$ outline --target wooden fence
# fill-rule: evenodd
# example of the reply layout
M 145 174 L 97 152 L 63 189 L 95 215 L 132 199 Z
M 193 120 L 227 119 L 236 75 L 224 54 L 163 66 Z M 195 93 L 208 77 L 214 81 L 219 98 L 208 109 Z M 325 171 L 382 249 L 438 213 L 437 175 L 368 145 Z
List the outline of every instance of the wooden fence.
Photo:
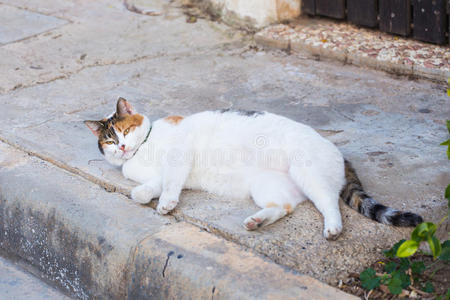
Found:
M 302 11 L 309 15 L 317 15 L 330 17 L 338 19 L 346 19 L 352 23 L 363 26 L 374 28 L 378 27 L 381 31 L 404 36 L 411 36 L 415 39 L 436 44 L 443 44 L 447 43 L 450 29 L 450 23 L 449 19 L 450 11 L 450 0 L 302 0 Z

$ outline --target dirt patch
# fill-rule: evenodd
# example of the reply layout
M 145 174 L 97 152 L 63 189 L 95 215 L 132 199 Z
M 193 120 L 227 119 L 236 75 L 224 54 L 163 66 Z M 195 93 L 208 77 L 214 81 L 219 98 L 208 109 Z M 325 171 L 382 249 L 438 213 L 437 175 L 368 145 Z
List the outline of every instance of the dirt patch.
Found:
M 442 295 L 442 299 L 446 299 L 446 294 L 450 286 L 450 264 L 440 260 L 433 261 L 432 257 L 421 254 L 415 256 L 410 259 L 411 263 L 422 261 L 427 268 L 425 271 L 416 278 L 409 272 L 411 283 L 409 287 L 403 289 L 401 295 L 394 295 L 389 292 L 389 288 L 385 285 L 383 285 L 370 291 L 363 288 L 359 273 L 350 273 L 347 281 L 340 281 L 337 287 L 346 292 L 361 297 L 361 299 L 438 299 Z M 385 259 L 379 260 L 371 264 L 370 267 L 373 268 L 378 276 L 386 275 L 385 266 L 392 262 L 400 264 L 400 259 L 395 259 Z M 426 292 L 428 282 L 434 287 L 434 292 Z

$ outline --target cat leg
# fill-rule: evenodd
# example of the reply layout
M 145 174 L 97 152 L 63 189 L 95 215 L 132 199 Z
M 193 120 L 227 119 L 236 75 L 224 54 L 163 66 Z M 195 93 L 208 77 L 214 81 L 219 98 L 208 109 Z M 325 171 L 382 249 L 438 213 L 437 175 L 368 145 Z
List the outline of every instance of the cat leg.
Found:
M 250 230 L 254 230 L 260 227 L 269 225 L 275 222 L 283 217 L 287 215 L 287 211 L 281 207 L 277 206 L 265 208 L 259 211 L 255 215 L 250 216 L 244 220 L 244 225 L 245 229 Z
M 170 161 L 167 157 L 168 162 L 164 165 L 163 174 L 163 178 L 162 191 L 157 207 L 157 212 L 160 214 L 166 214 L 175 208 L 179 201 L 179 197 L 183 188 L 187 178 L 191 170 L 192 164 L 193 155 L 186 155 L 184 156 L 177 157 Z
M 149 203 L 152 199 L 160 197 L 160 196 L 162 192 L 162 184 L 160 179 L 154 179 L 151 181 L 147 182 L 132 189 L 131 194 L 131 198 L 136 202 L 141 204 L 145 204 Z
M 323 234 L 326 239 L 334 240 L 338 237 L 342 230 L 342 220 L 339 208 L 339 195 L 340 187 L 334 187 L 331 180 L 326 180 L 310 167 L 306 170 L 296 166 L 292 166 L 289 171 L 292 178 L 300 188 L 305 195 L 311 200 L 322 215 L 324 219 L 324 227 Z
M 263 208 L 255 214 L 245 219 L 244 226 L 247 230 L 254 230 L 260 227 L 270 225 L 286 215 L 292 212 L 297 205 L 307 199 L 305 197 L 286 173 L 284 173 L 273 171 L 267 171 L 259 174 L 255 174 L 251 184 L 250 192 L 253 199 L 257 205 Z

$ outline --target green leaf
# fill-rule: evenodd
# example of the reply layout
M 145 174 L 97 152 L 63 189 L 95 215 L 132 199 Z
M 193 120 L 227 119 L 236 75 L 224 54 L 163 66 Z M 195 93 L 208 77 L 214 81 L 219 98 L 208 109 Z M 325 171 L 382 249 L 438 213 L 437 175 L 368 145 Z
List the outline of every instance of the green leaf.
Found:
M 445 261 L 450 261 L 450 240 L 447 240 L 441 244 L 442 251 L 440 256 L 439 257 L 440 260 Z
M 380 284 L 381 278 L 377 277 L 375 277 L 370 280 L 364 283 L 362 283 L 362 287 L 367 289 L 368 290 L 372 290 L 380 286 Z
M 379 287 L 381 279 L 382 278 L 377 277 L 376 274 L 375 270 L 371 268 L 369 268 L 360 273 L 360 278 L 363 289 L 364 288 L 368 290 L 371 290 L 375 288 Z
M 400 278 L 396 276 L 393 276 L 388 285 L 389 290 L 392 294 L 397 295 L 401 293 L 402 292 L 402 288 L 401 283 L 402 283 Z
M 411 269 L 413 274 L 421 274 L 425 269 L 426 268 L 424 262 L 422 261 L 416 261 L 411 264 Z
M 447 128 L 450 134 L 450 120 L 447 120 L 446 122 Z M 449 86 L 450 84 L 450 78 L 449 80 Z
M 413 240 L 408 240 L 401 244 L 397 251 L 396 255 L 399 257 L 408 257 L 412 255 L 417 251 L 419 244 L 419 243 Z
M 433 293 L 434 291 L 434 287 L 432 283 L 428 281 L 427 281 L 424 288 L 422 290 L 427 293 Z
M 406 288 L 411 285 L 410 277 L 404 272 L 399 272 L 399 277 L 401 281 L 401 284 L 402 288 Z
M 369 278 L 376 276 L 376 273 L 374 269 L 372 268 L 368 268 L 366 269 L 362 272 L 360 274 L 360 279 L 364 279 Z
M 410 267 L 410 262 L 408 258 L 401 258 L 400 263 L 399 271 L 405 271 L 409 269 Z
M 383 284 L 387 284 L 389 282 L 391 277 L 387 274 L 383 274 L 381 278 L 381 283 Z
M 442 248 L 441 247 L 440 241 L 434 236 L 429 236 L 427 240 L 428 243 L 432 252 L 434 258 L 438 257 L 441 253 Z
M 388 258 L 395 258 L 397 251 L 401 244 L 407 240 L 403 239 L 401 240 L 395 244 L 394 245 L 391 249 L 384 251 L 383 250 L 384 255 Z
M 392 261 L 385 264 L 384 268 L 385 272 L 390 273 L 394 272 L 397 268 L 398 264 Z
M 436 300 L 440 300 L 444 299 L 444 297 L 445 295 L 445 300 L 450 300 L 450 288 L 448 288 L 446 294 L 444 295 L 441 295 L 436 298 Z
M 449 200 L 450 202 L 450 184 L 449 184 L 446 189 L 445 192 L 445 198 Z
M 446 146 L 450 146 L 450 138 L 449 140 L 443 142 L 439 145 Z
M 433 223 L 429 222 L 424 222 L 418 225 L 417 225 L 411 235 L 411 239 L 419 243 L 423 241 L 427 240 L 428 237 L 433 235 L 436 231 L 437 230 L 437 226 Z

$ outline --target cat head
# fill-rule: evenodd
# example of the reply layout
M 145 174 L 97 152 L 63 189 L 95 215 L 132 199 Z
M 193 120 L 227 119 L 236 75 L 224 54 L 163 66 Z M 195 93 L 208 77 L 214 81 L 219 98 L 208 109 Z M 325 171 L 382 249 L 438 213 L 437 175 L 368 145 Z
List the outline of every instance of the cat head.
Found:
M 132 158 L 134 154 L 145 140 L 150 130 L 150 122 L 146 117 L 140 114 L 136 113 L 134 109 L 128 101 L 123 98 L 119 98 L 116 107 L 116 111 L 108 117 L 98 121 L 93 121 L 89 120 L 84 122 L 92 132 L 98 139 L 98 148 L 108 162 L 115 165 L 121 165 L 127 160 Z

